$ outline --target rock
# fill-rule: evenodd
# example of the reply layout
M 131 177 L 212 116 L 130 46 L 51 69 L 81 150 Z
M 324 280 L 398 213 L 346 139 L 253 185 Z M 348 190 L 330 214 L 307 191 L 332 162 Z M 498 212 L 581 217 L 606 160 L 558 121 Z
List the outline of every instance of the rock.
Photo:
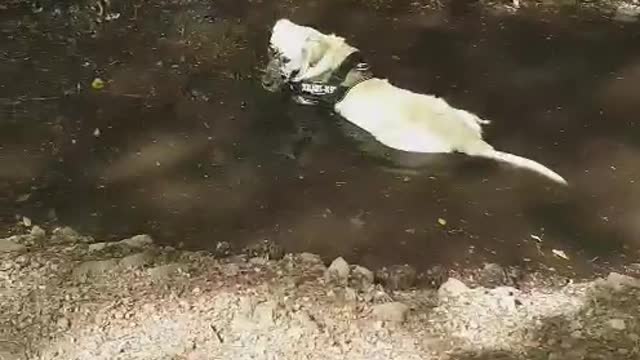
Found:
M 125 257 L 121 259 L 119 263 L 121 267 L 128 268 L 138 268 L 143 267 L 152 263 L 154 259 L 154 257 L 151 253 L 147 252 L 143 252 L 141 253 L 133 254 Z
M 275 323 L 275 316 L 277 305 L 276 301 L 267 301 L 256 305 L 253 311 L 253 320 L 262 326 L 273 326 Z
M 113 270 L 118 266 L 118 261 L 115 259 L 108 259 L 110 260 L 94 261 L 88 261 L 81 264 L 73 270 L 73 277 L 80 278 L 90 276 L 100 275 Z
M 51 241 L 56 244 L 72 244 L 81 242 L 88 243 L 93 243 L 93 238 L 86 236 L 82 236 L 69 227 L 63 227 L 61 228 L 57 228 L 52 231 Z
M 245 251 L 249 257 L 263 257 L 269 260 L 279 260 L 283 258 L 285 253 L 283 248 L 278 244 L 270 240 L 266 239 L 249 246 L 245 250 Z
M 376 278 L 387 288 L 391 290 L 405 290 L 414 286 L 416 282 L 417 274 L 416 270 L 411 266 L 406 264 L 404 265 L 395 265 L 388 268 L 384 268 L 376 272 Z
M 298 255 L 298 258 L 300 262 L 310 264 L 324 264 L 322 259 L 319 255 L 308 253 L 305 252 Z
M 99 242 L 101 243 L 97 243 L 89 244 L 88 249 L 89 252 L 96 252 L 101 251 L 108 247 L 109 245 L 109 243 L 103 242 Z
M 268 263 L 268 259 L 263 257 L 253 257 L 249 259 L 249 263 L 253 265 L 259 266 L 263 266 L 267 264 Z
M 34 226 L 33 226 L 30 232 L 30 236 L 32 237 L 33 241 L 40 241 L 44 240 L 46 236 L 46 232 L 40 227 L 36 225 Z
M 335 282 L 339 284 L 346 284 L 348 280 L 350 271 L 349 264 L 341 257 L 337 257 L 331 264 L 325 273 L 325 280 L 328 282 Z
M 143 248 L 153 244 L 153 240 L 149 235 L 143 234 L 141 235 L 137 235 L 130 238 L 119 241 L 118 244 L 119 244 L 134 248 Z
M 359 289 L 367 289 L 373 284 L 374 280 L 374 273 L 370 270 L 364 267 L 355 264 L 351 270 L 351 281 L 354 286 Z
M 58 329 L 65 331 L 69 329 L 70 327 L 70 321 L 69 319 L 65 317 L 62 317 L 58 319 L 57 324 Z
M 624 320 L 622 319 L 612 319 L 608 321 L 608 325 L 613 329 L 616 330 L 621 331 L 626 329 L 626 324 Z
M 436 265 L 420 275 L 419 278 L 420 283 L 430 288 L 437 289 L 447 280 L 448 276 L 448 272 L 443 266 Z
M 26 248 L 26 246 L 19 244 L 15 242 L 10 238 L 6 238 L 4 239 L 0 239 L 0 253 L 19 252 L 23 252 Z
M 640 288 L 640 280 L 630 276 L 619 274 L 620 273 L 611 272 L 606 279 L 601 279 L 596 282 L 597 285 L 609 288 L 615 291 L 620 291 L 628 287 L 636 288 Z
M 174 276 L 184 272 L 184 268 L 179 264 L 167 264 L 163 265 L 149 269 L 148 273 L 150 277 L 153 282 L 162 282 Z
M 461 281 L 454 278 L 449 278 L 438 290 L 438 295 L 440 298 L 447 297 L 454 297 L 459 296 L 466 292 L 470 289 L 463 283 Z
M 478 278 L 478 284 L 484 287 L 491 288 L 506 285 L 508 282 L 507 275 L 503 267 L 497 264 L 493 263 L 487 263 L 480 272 Z
M 232 252 L 232 248 L 230 243 L 225 241 L 221 241 L 216 243 L 216 246 L 213 252 L 215 257 L 225 257 L 229 256 Z
M 402 303 L 398 302 L 391 302 L 387 303 L 372 306 L 372 314 L 376 319 L 396 323 L 401 323 L 405 321 L 409 310 L 408 306 Z

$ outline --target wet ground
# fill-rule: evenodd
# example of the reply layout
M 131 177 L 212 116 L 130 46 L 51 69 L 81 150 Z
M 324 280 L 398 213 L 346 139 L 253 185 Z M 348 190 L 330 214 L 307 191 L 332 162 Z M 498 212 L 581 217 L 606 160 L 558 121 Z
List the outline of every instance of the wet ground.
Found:
M 35 221 L 64 224 L 101 238 L 118 239 L 134 233 L 150 233 L 161 242 L 211 250 L 222 240 L 238 248 L 263 239 L 275 240 L 289 251 L 312 251 L 330 258 L 340 255 L 369 267 L 408 262 L 419 268 L 491 261 L 512 265 L 540 264 L 585 273 L 604 265 L 636 260 L 640 236 L 639 140 L 640 82 L 640 26 L 588 15 L 494 14 L 463 6 L 434 11 L 401 1 L 378 8 L 358 2 L 310 1 L 298 6 L 267 0 L 250 2 L 219 1 L 113 2 L 118 19 L 96 23 L 99 16 L 84 3 L 42 2 L 42 11 L 16 3 L 0 11 L 0 196 L 3 224 L 13 224 L 18 213 Z M 262 90 L 256 78 L 264 56 L 269 26 L 281 15 L 345 36 L 365 53 L 377 74 L 411 90 L 432 93 L 494 122 L 486 128 L 487 138 L 497 148 L 535 159 L 557 171 L 572 184 L 564 190 L 528 172 L 482 160 L 453 155 L 409 157 L 383 149 L 363 134 L 322 110 L 299 106 Z M 96 76 L 106 81 L 104 89 L 91 89 Z M 569 262 L 551 254 L 551 249 L 563 250 Z

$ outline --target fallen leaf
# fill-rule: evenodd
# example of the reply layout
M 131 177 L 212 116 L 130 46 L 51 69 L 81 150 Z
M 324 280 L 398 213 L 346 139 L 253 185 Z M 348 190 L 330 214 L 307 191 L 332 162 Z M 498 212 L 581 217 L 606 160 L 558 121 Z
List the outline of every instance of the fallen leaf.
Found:
M 96 128 L 93 133 L 93 134 L 95 137 L 99 137 L 101 133 L 99 128 Z
M 532 234 L 530 234 L 530 237 L 535 240 L 539 242 L 542 242 L 542 238 L 536 235 Z
M 92 88 L 96 90 L 100 90 L 104 88 L 105 84 L 103 80 L 99 78 L 95 78 L 92 82 L 91 84 Z
M 16 200 L 16 202 L 22 202 L 26 201 L 30 198 L 31 194 L 27 193 L 27 194 L 20 195 Z
M 26 217 L 23 216 L 22 220 L 23 224 L 27 227 L 30 227 L 32 224 L 32 222 L 30 218 Z
M 442 218 L 438 218 L 437 222 L 438 220 L 438 222 L 441 226 L 445 226 L 447 223 L 447 221 L 446 220 Z
M 552 249 L 552 253 L 557 256 L 566 260 L 569 260 L 569 258 L 565 253 L 564 251 L 555 249 Z

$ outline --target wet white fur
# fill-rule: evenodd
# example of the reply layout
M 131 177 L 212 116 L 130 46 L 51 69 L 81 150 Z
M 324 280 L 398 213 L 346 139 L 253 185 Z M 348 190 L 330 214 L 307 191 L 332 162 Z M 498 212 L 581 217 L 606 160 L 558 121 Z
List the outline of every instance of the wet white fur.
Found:
M 376 139 L 388 147 L 409 152 L 426 153 L 450 153 L 455 152 L 507 162 L 515 166 L 532 170 L 562 184 L 568 184 L 561 176 L 544 166 L 532 160 L 495 150 L 492 146 L 483 140 L 481 125 L 490 123 L 469 112 L 452 107 L 443 99 L 398 88 L 385 79 L 374 78 L 356 85 L 341 102 L 336 104 L 335 111 L 347 120 L 372 134 Z M 286 19 L 281 19 L 275 23 L 269 44 L 290 60 L 281 70 L 286 77 L 294 71 L 300 70 L 293 80 L 311 79 L 336 69 L 346 57 L 357 49 L 347 44 L 343 38 L 335 35 L 326 35 L 310 27 L 298 25 Z

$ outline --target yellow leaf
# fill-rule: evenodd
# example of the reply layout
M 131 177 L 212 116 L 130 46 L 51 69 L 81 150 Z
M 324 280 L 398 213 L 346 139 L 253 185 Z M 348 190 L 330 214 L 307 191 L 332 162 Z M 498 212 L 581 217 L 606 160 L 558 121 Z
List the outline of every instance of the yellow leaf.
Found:
M 438 218 L 437 222 L 438 220 L 438 222 L 441 226 L 445 226 L 447 223 L 447 221 L 446 220 L 442 218 Z
M 98 90 L 103 89 L 105 85 L 105 83 L 102 79 L 98 78 L 96 78 L 92 81 L 91 85 L 93 89 Z

